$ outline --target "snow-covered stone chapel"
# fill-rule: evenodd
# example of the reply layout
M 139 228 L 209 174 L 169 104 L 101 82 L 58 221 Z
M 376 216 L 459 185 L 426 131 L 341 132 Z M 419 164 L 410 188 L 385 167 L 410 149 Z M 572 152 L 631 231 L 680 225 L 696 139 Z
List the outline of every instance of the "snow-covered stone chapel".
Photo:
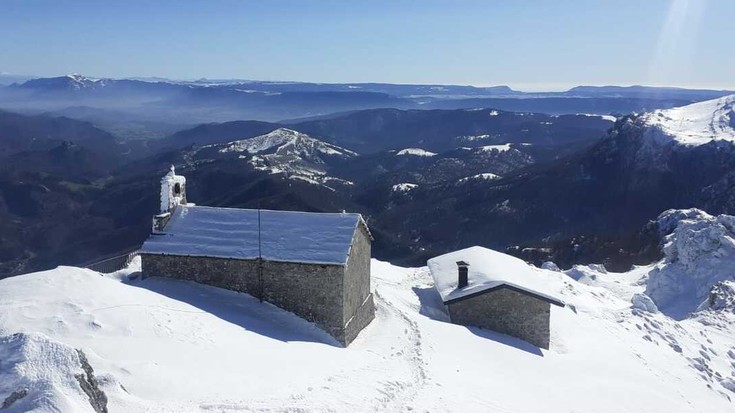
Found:
M 193 281 L 250 294 L 293 313 L 319 326 L 344 345 L 348 345 L 374 317 L 375 309 L 370 287 L 371 234 L 361 215 L 354 213 L 321 213 L 229 208 L 198 206 L 186 202 L 186 177 L 176 174 L 173 166 L 161 182 L 161 211 L 153 219 L 153 232 L 140 250 L 143 277 L 159 276 Z

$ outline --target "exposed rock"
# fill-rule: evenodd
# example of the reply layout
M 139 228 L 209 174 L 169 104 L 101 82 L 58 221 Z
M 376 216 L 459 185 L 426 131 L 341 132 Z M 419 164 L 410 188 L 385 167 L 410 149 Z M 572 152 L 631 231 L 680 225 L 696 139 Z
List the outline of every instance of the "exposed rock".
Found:
M 94 375 L 94 372 L 85 355 L 82 350 L 76 349 L 77 353 L 83 370 L 84 370 L 85 374 L 74 375 L 85 394 L 89 397 L 89 401 L 96 413 L 107 413 L 107 397 L 103 391 L 99 388 L 99 384 Z
M 704 219 L 710 215 L 701 210 L 694 208 L 689 209 L 670 209 L 660 214 L 654 222 L 658 229 L 660 235 L 667 235 L 674 231 L 680 221 L 687 219 L 689 220 L 694 219 Z
M 607 270 L 603 264 L 590 264 L 586 265 L 575 265 L 570 269 L 563 272 L 570 277 L 578 281 L 587 279 L 591 280 L 595 280 L 597 278 L 597 274 L 606 274 Z
M 658 308 L 651 298 L 644 294 L 637 293 L 632 296 L 631 301 L 633 305 L 633 308 L 639 310 L 653 313 L 658 312 Z
M 707 309 L 718 311 L 728 311 L 735 312 L 735 281 L 726 280 L 726 281 L 719 282 L 712 286 L 707 300 L 700 306 L 700 310 Z
M 28 389 L 24 389 L 16 391 L 12 393 L 5 399 L 0 407 L 0 410 L 4 410 L 8 408 L 15 402 L 25 397 L 28 393 Z

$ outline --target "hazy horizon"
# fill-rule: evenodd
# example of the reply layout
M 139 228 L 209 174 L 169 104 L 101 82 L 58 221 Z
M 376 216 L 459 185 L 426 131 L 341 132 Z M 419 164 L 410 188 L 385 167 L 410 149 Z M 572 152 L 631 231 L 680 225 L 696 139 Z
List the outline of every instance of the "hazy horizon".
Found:
M 172 79 L 242 79 L 320 83 L 372 83 L 494 86 L 504 84 L 521 91 L 557 91 L 580 85 L 640 85 L 729 90 L 735 89 L 730 69 L 735 66 L 735 56 L 727 51 L 735 30 L 729 19 L 735 12 L 735 3 L 727 1 L 653 0 L 640 3 L 601 3 L 572 0 L 563 2 L 499 2 L 467 1 L 460 4 L 444 1 L 347 3 L 328 1 L 303 2 L 286 0 L 268 2 L 234 1 L 127 2 L 117 3 L 87 1 L 11 0 L 0 3 L 0 47 L 4 50 L 0 71 L 21 75 L 48 77 L 77 72 L 91 77 L 129 78 L 134 77 L 160 77 Z
M 27 78 L 49 78 L 78 75 L 91 79 L 129 79 L 149 81 L 164 80 L 179 82 L 190 82 L 205 81 L 222 82 L 231 81 L 254 82 L 293 83 L 330 84 L 380 84 L 403 85 L 452 86 L 467 86 L 480 88 L 506 86 L 515 91 L 530 93 L 563 92 L 575 87 L 648 87 L 699 90 L 712 90 L 735 91 L 735 87 L 730 88 L 726 87 L 686 86 L 664 84 L 660 85 L 648 84 L 614 84 L 610 83 L 590 84 L 569 84 L 549 85 L 545 88 L 539 88 L 533 85 L 519 84 L 482 84 L 436 83 L 401 82 L 402 83 L 376 81 L 340 82 L 309 81 L 289 79 L 249 79 L 233 77 L 227 78 L 208 78 L 204 77 L 180 78 L 174 78 L 154 75 L 148 76 L 135 76 L 119 77 L 92 75 L 85 73 L 77 73 L 52 74 L 41 76 L 32 74 L 0 72 L 0 76 Z

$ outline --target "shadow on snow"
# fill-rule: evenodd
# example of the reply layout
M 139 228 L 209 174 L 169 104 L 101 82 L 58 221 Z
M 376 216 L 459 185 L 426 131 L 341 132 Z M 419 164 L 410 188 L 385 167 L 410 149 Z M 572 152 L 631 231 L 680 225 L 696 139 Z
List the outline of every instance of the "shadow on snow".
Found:
M 268 302 L 261 302 L 251 295 L 187 281 L 156 277 L 150 277 L 142 280 L 139 273 L 131 275 L 125 283 L 133 287 L 143 288 L 174 300 L 186 303 L 232 324 L 239 326 L 245 330 L 283 342 L 310 342 L 321 343 L 337 347 L 342 347 L 335 339 L 315 325 L 299 317 Z

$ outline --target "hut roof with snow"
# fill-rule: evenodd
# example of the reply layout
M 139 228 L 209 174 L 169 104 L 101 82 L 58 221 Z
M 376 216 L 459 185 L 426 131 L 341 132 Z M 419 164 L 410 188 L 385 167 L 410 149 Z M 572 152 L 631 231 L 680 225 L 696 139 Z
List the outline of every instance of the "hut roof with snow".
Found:
M 316 213 L 289 211 L 261 210 L 181 205 L 174 210 L 164 230 L 151 236 L 142 246 L 141 252 L 146 254 L 196 256 L 250 260 L 260 258 L 268 261 L 341 265 L 346 264 L 355 233 L 360 226 L 367 228 L 360 215 L 355 213 Z
M 518 258 L 489 249 L 477 246 L 452 252 L 430 259 L 427 263 L 432 275 L 436 288 L 445 304 L 450 304 L 503 288 L 510 289 L 536 298 L 558 306 L 564 306 L 563 302 L 552 293 L 550 288 L 537 270 Z M 464 287 L 458 287 L 458 261 L 468 263 L 468 284 Z

